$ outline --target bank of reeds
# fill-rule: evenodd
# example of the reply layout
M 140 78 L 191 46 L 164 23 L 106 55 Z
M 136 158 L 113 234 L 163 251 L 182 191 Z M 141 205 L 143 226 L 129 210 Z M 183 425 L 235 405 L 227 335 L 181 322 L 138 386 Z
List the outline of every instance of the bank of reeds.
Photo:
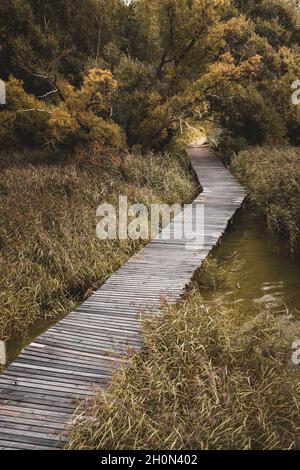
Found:
M 293 252 L 300 250 L 300 149 L 292 147 L 266 147 L 252 147 L 239 153 L 233 160 L 231 164 L 231 169 L 248 190 L 249 198 L 250 203 L 260 212 L 265 215 L 268 229 L 271 234 L 283 234 L 287 239 L 290 250 Z
M 218 307 L 204 303 L 199 293 L 190 293 L 186 300 L 175 306 L 166 306 L 162 317 L 145 319 L 145 347 L 143 352 L 131 358 L 129 366 L 116 372 L 109 390 L 98 394 L 78 409 L 71 425 L 68 448 L 73 449 L 174 449 L 289 449 L 300 448 L 300 383 L 291 361 L 292 351 L 275 319 L 269 313 L 243 312 L 237 307 Z
M 189 171 L 189 160 L 183 156 L 174 157 L 168 154 L 128 155 L 102 161 L 97 165 L 77 164 L 67 158 L 63 161 L 45 154 L 31 152 L 19 154 L 14 153 L 2 155 L 0 159 L 0 286 L 0 340 L 7 340 L 26 331 L 29 326 L 42 319 L 49 317 L 55 319 L 64 316 L 101 284 L 133 254 L 141 247 L 141 243 L 133 241 L 101 241 L 96 236 L 96 209 L 103 202 L 118 204 L 119 195 L 128 196 L 129 203 L 143 203 L 149 206 L 153 203 L 189 202 L 197 193 L 195 182 Z

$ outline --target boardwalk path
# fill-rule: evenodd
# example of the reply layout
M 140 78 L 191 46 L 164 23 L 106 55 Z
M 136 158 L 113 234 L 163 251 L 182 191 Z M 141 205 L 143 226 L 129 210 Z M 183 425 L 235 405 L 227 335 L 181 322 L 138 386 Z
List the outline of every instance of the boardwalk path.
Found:
M 168 296 L 174 303 L 183 294 L 195 271 L 221 237 L 234 213 L 240 206 L 245 196 L 245 191 L 229 172 L 208 148 L 195 145 L 189 149 L 189 155 L 195 171 L 204 190 L 192 205 L 205 203 L 205 242 L 203 248 L 186 250 L 185 242 L 152 240 L 139 254 L 131 259 L 79 308 L 36 339 L 0 377 L 0 449 L 46 449 L 63 446 L 62 433 L 75 408 L 77 399 L 83 399 L 92 394 L 95 386 L 106 386 L 111 376 L 112 365 L 117 361 L 111 357 L 111 351 L 124 354 L 129 347 L 139 350 L 142 346 L 140 323 L 139 318 L 142 309 L 160 310 L 162 296 Z

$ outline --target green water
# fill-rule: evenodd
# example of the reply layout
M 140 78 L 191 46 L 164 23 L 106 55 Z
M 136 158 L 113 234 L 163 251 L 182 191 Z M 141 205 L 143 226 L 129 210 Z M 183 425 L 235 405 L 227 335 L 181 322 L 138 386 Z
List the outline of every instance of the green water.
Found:
M 231 279 L 214 293 L 201 289 L 204 300 L 211 301 L 237 303 L 245 306 L 264 305 L 281 315 L 292 312 L 300 320 L 300 257 L 292 259 L 287 250 L 283 241 L 277 240 L 275 242 L 268 239 L 263 222 L 257 217 L 252 215 L 250 211 L 241 209 L 234 218 L 231 225 L 219 244 L 213 251 L 213 256 L 222 261 L 235 255 L 239 266 L 232 272 Z M 18 338 L 8 343 L 7 347 L 8 363 L 14 360 L 24 347 L 34 340 L 37 336 L 46 330 L 53 324 L 53 320 L 46 320 L 32 327 L 24 337 Z
M 281 314 L 291 313 L 300 319 L 300 256 L 292 258 L 287 250 L 283 240 L 270 240 L 267 235 L 264 223 L 259 217 L 253 215 L 249 209 L 241 209 L 236 215 L 221 242 L 213 251 L 213 255 L 221 262 L 234 255 L 238 261 L 238 267 L 232 274 L 228 282 L 214 293 L 202 291 L 203 296 L 207 300 L 213 299 L 221 302 L 237 303 L 244 306 L 265 305 L 276 313 Z
M 17 358 L 21 351 L 36 339 L 40 335 L 49 329 L 53 325 L 56 323 L 53 319 L 45 319 L 31 326 L 25 334 L 21 336 L 7 342 L 7 348 L 6 352 L 7 358 L 7 362 L 6 367 Z

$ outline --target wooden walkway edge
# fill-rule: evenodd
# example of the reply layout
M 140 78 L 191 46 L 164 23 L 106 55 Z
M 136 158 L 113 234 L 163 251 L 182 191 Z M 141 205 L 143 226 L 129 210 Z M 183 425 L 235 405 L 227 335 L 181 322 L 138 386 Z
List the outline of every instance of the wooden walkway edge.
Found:
M 129 347 L 135 350 L 142 348 L 142 339 L 140 316 L 142 310 L 160 311 L 162 297 L 167 295 L 171 302 L 175 302 L 183 295 L 195 272 L 226 230 L 228 223 L 245 198 L 245 191 L 209 148 L 197 144 L 187 150 L 203 191 L 191 205 L 205 204 L 205 232 L 204 245 L 201 249 L 191 246 L 187 249 L 186 242 L 154 239 L 137 255 L 132 258 L 81 306 L 39 337 L 28 347 L 19 356 L 0 377 L 0 449 L 50 449 L 64 447 L 64 432 L 78 401 L 92 395 L 96 387 L 106 387 L 110 381 L 112 370 L 122 359 Z M 176 224 L 176 218 L 171 225 Z

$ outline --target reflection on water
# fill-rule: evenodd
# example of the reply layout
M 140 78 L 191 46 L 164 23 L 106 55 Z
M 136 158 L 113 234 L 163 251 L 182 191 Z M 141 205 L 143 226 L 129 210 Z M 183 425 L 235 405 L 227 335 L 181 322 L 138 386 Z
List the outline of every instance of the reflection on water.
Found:
M 242 262 L 237 272 L 232 275 L 232 283 L 223 287 L 213 295 L 214 299 L 235 303 L 240 303 L 244 305 L 264 304 L 279 313 L 295 313 L 300 319 L 300 256 L 291 258 L 282 240 L 272 241 L 268 239 L 263 222 L 248 210 L 240 210 L 235 217 L 232 224 L 219 245 L 213 251 L 214 256 L 220 259 L 226 258 L 235 253 Z M 207 300 L 211 299 L 212 293 L 202 293 Z

